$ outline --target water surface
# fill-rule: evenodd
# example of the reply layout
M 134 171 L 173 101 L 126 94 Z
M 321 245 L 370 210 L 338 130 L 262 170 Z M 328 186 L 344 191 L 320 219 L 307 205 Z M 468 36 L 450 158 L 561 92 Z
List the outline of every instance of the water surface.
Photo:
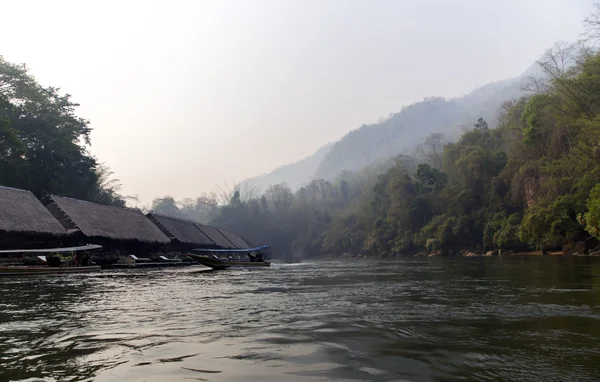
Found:
M 482 381 L 595 381 L 600 380 L 600 259 L 551 257 L 505 258 L 479 258 L 371 260 L 348 262 L 314 262 L 273 266 L 269 269 L 204 272 L 197 267 L 165 270 L 106 271 L 93 274 L 0 278 L 0 381 L 441 381 L 477 380 Z

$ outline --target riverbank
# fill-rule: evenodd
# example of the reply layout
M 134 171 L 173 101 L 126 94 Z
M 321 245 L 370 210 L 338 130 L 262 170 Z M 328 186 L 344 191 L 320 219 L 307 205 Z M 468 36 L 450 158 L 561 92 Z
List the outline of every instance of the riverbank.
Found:
M 327 259 L 375 259 L 419 257 L 487 257 L 510 256 L 581 256 L 600 257 L 600 250 L 594 250 L 587 253 L 580 253 L 576 252 L 570 253 L 566 253 L 562 251 L 549 251 L 543 253 L 539 251 L 521 251 L 501 250 L 481 252 L 477 251 L 462 250 L 457 252 L 451 251 L 418 252 L 415 254 L 382 253 L 378 255 L 368 254 L 357 254 L 351 253 L 323 255 Z

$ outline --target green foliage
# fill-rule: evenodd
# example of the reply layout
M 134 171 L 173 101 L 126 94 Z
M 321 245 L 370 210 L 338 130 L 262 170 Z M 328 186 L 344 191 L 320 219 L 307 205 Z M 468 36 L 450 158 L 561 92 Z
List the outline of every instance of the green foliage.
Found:
M 592 190 L 589 197 L 587 201 L 587 208 L 588 212 L 585 213 L 585 222 L 586 230 L 592 235 L 597 238 L 600 238 L 600 184 L 597 184 Z
M 284 186 L 275 186 L 264 195 L 255 214 L 250 215 L 249 228 L 236 224 L 252 201 L 243 202 L 232 212 L 234 203 L 220 208 L 216 222 L 251 233 L 254 241 L 274 243 L 285 253 L 387 253 L 410 254 L 420 250 L 455 252 L 462 249 L 478 250 L 534 248 L 544 250 L 573 247 L 573 243 L 592 236 L 600 237 L 600 83 L 600 54 L 572 55 L 582 51 L 569 46 L 558 46 L 548 52 L 540 64 L 547 78 L 533 85 L 533 95 L 506 102 L 498 127 L 492 129 L 482 117 L 455 142 L 445 144 L 443 134 L 431 134 L 416 150 L 424 163 L 416 163 L 414 158 L 396 157 L 387 168 L 368 167 L 358 172 L 342 171 L 333 183 L 317 180 L 293 194 Z M 341 145 L 334 145 L 321 169 L 326 172 L 338 167 L 355 168 L 353 161 L 343 157 L 340 151 Z M 422 108 L 434 105 L 445 107 L 445 100 L 430 100 L 406 109 L 382 123 L 405 118 Z M 345 144 L 357 145 L 366 139 L 369 130 L 365 127 L 347 135 Z M 356 149 L 357 161 L 364 154 Z M 417 126 L 423 122 L 413 118 Z
M 500 211 L 490 216 L 486 221 L 484 231 L 483 244 L 485 248 L 518 248 L 521 242 L 518 235 L 521 224 L 521 219 L 519 213 L 515 213 L 508 215 L 506 211 Z
M 114 189 L 105 189 L 102 184 L 102 169 L 91 155 L 86 151 L 90 141 L 91 128 L 88 121 L 75 115 L 75 110 L 78 105 L 72 101 L 70 95 L 62 95 L 57 87 L 41 87 L 29 73 L 25 65 L 16 65 L 6 61 L 0 55 L 0 185 L 31 190 L 39 198 L 51 193 L 94 201 L 98 201 L 120 205 L 125 203 Z
M 540 250 L 549 247 L 554 247 L 562 245 L 567 237 L 571 237 L 576 231 L 576 226 L 574 220 L 571 215 L 570 202 L 564 197 L 551 203 L 538 203 L 528 208 L 523 219 L 518 235 L 522 241 L 534 246 Z

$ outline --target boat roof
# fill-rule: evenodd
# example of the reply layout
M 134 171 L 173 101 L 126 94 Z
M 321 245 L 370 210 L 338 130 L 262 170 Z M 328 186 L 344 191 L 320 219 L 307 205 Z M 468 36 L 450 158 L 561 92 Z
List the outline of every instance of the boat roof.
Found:
M 192 251 L 199 252 L 239 252 L 237 253 L 244 252 L 249 252 L 263 250 L 271 247 L 267 245 L 266 245 L 255 247 L 251 248 L 235 249 L 201 249 L 203 248 L 192 249 Z
M 86 246 L 68 247 L 61 248 L 39 249 L 20 249 L 4 250 L 0 250 L 0 254 L 25 253 L 54 253 L 69 252 L 80 251 L 101 249 L 103 247 L 100 245 L 84 245 Z

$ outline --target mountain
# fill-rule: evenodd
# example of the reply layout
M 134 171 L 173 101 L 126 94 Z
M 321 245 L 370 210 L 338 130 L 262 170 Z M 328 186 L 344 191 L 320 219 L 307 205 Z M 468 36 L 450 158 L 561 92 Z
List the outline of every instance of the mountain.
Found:
M 285 182 L 294 190 L 313 179 L 334 179 L 342 170 L 353 171 L 358 170 L 369 164 L 400 154 L 411 154 L 423 139 L 433 133 L 443 133 L 449 141 L 461 136 L 464 127 L 472 127 L 478 118 L 484 118 L 490 127 L 496 127 L 501 106 L 507 101 L 517 98 L 523 94 L 523 89 L 530 81 L 531 77 L 540 74 L 539 67 L 533 64 L 521 76 L 486 84 L 461 97 L 446 99 L 442 97 L 431 97 L 405 107 L 382 121 L 360 127 L 351 131 L 335 143 L 324 146 L 314 154 L 300 161 L 277 168 L 270 173 L 241 182 L 262 191 L 275 184 Z
M 443 98 L 429 98 L 421 102 L 413 104 L 404 108 L 398 113 L 394 114 L 384 121 L 370 125 L 364 125 L 348 134 L 334 144 L 319 166 L 315 175 L 317 178 L 332 179 L 342 170 L 352 171 L 357 170 L 377 160 L 397 155 L 411 149 L 430 133 L 444 131 L 442 127 L 448 121 L 457 121 L 464 112 L 455 101 L 448 101 Z
M 523 88 L 529 80 L 525 75 L 515 78 L 491 83 L 476 89 L 464 96 L 452 99 L 446 99 L 442 97 L 432 97 L 405 107 L 399 112 L 378 123 L 362 126 L 356 130 L 352 131 L 335 143 L 323 160 L 315 174 L 315 178 L 332 179 L 342 170 L 353 171 L 358 170 L 375 161 L 400 154 L 411 154 L 424 138 L 433 133 L 443 133 L 450 141 L 461 135 L 464 126 L 471 127 L 480 117 L 485 119 L 491 128 L 497 125 L 500 108 L 503 103 L 520 96 Z
M 296 190 L 308 183 L 313 179 L 317 169 L 328 152 L 331 148 L 333 144 L 330 143 L 320 148 L 313 154 L 299 161 L 279 167 L 267 174 L 265 174 L 242 181 L 241 186 L 246 189 L 261 193 L 267 190 L 270 186 L 286 182 L 291 189 Z

